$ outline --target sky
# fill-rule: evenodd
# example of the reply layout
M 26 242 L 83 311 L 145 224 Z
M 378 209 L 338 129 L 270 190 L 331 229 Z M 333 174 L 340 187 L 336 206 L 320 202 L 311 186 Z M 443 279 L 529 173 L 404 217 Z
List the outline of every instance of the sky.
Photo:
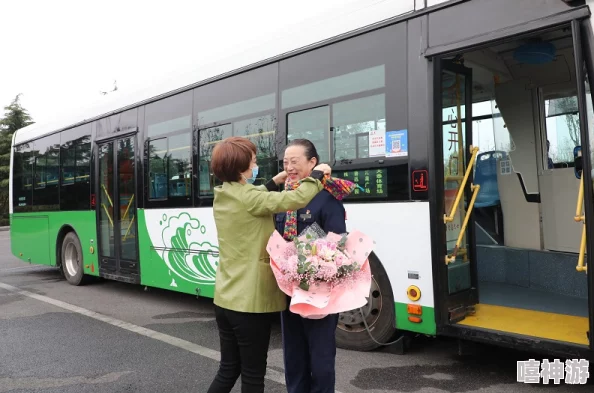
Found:
M 397 3 L 404 0 L 301 0 L 297 2 L 265 0 L 218 0 L 214 1 L 198 0 L 191 1 L 169 0 L 162 2 L 128 0 L 76 1 L 54 0 L 22 0 L 16 1 L 0 0 L 0 34 L 2 38 L 0 68 L 0 107 L 8 106 L 17 94 L 22 94 L 21 103 L 37 122 L 49 121 L 81 106 L 108 98 L 99 91 L 110 91 L 116 79 L 118 91 L 112 94 L 135 90 L 182 73 L 190 74 L 203 62 L 221 57 L 230 50 L 247 49 L 263 42 L 279 31 L 286 34 L 298 33 L 297 24 L 310 20 L 313 14 L 337 15 L 349 3 L 356 3 L 363 8 L 387 1 Z
M 281 34 L 288 35 L 307 35 L 303 23 L 311 29 L 320 29 L 349 18 L 365 20 L 364 11 L 382 6 L 386 17 L 396 15 L 411 8 L 415 0 L 301 0 L 297 1 L 261 0 L 168 0 L 164 2 L 132 0 L 104 0 L 95 2 L 64 0 L 0 0 L 0 35 L 2 39 L 0 63 L 0 107 L 6 106 L 21 92 L 21 102 L 36 122 L 50 121 L 78 108 L 114 98 L 115 94 L 124 94 L 185 73 L 188 81 L 197 82 L 192 77 L 200 67 L 218 60 L 233 52 L 248 51 L 255 46 L 262 45 Z M 509 143 L 509 135 L 496 136 L 492 122 L 487 121 L 475 125 L 475 138 L 490 149 L 497 145 Z M 552 138 L 552 152 L 557 149 L 556 130 L 549 130 Z M 115 79 L 119 90 L 104 97 L 100 92 L 112 90 Z M 429 6 L 444 0 L 429 0 Z

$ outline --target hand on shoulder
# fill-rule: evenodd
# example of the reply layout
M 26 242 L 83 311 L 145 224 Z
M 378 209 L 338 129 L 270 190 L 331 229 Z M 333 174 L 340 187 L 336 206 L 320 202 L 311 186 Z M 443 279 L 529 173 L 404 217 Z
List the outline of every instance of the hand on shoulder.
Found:
M 324 175 L 331 175 L 332 170 L 330 166 L 326 164 L 320 164 L 313 169 L 324 173 Z

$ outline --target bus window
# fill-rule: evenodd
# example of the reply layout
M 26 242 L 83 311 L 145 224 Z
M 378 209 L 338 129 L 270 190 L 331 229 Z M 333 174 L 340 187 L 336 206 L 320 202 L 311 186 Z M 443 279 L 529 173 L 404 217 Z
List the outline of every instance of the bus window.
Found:
M 320 107 L 288 114 L 288 122 L 287 129 L 289 142 L 295 139 L 308 139 L 316 146 L 321 162 L 328 162 L 329 158 L 329 140 L 330 118 L 328 106 Z
M 172 207 L 192 204 L 191 193 L 192 188 L 191 143 L 192 91 L 187 91 L 146 106 L 145 118 L 147 142 L 146 147 L 148 149 L 149 163 L 145 168 L 148 185 L 147 206 L 152 206 L 150 201 L 161 200 L 171 200 L 163 202 Z
M 61 146 L 60 151 L 61 172 L 60 199 L 60 209 L 65 211 L 74 210 L 85 210 L 90 208 L 90 166 L 92 150 L 91 147 L 91 123 L 60 132 L 60 142 Z
M 546 130 L 546 143 L 545 141 L 546 155 L 544 160 L 545 169 L 552 169 L 573 166 L 573 151 L 575 147 L 581 145 L 581 138 L 577 98 L 577 96 L 569 96 L 545 100 Z
M 33 193 L 33 210 L 38 211 L 59 210 L 59 148 L 60 138 L 59 134 L 53 134 L 37 140 L 34 143 L 35 162 L 34 175 L 35 179 Z
M 191 197 L 191 191 L 192 168 L 191 161 L 191 134 L 184 134 L 168 137 L 168 155 L 167 159 L 168 167 L 168 175 L 170 180 L 169 195 L 177 197 Z
M 190 134 L 186 133 L 148 141 L 149 157 L 149 171 L 148 175 L 149 187 L 149 199 L 166 199 L 169 197 L 191 197 L 191 175 L 192 171 L 191 158 L 191 145 Z
M 189 132 L 191 128 L 192 98 L 191 91 L 175 95 L 154 103 L 148 104 L 145 111 L 145 121 L 147 129 L 146 137 L 151 139 L 160 136 L 185 131 Z
M 371 131 L 379 130 L 385 134 L 386 128 L 385 103 L 385 94 L 371 96 L 337 103 L 333 105 L 334 147 L 334 159 L 338 161 L 370 157 L 369 140 L 369 135 Z
M 46 182 L 46 155 L 44 153 L 35 156 L 35 177 L 34 188 L 36 190 L 45 188 Z
M 238 121 L 233 123 L 233 131 L 234 135 L 244 137 L 249 139 L 256 145 L 257 153 L 257 161 L 259 168 L 259 172 L 256 181 L 259 183 L 265 183 L 276 174 L 277 165 L 278 167 L 275 141 L 276 129 L 276 117 L 273 113 L 253 118 Z
M 74 179 L 75 183 L 90 183 L 90 166 L 91 150 L 91 146 L 90 137 L 80 139 L 75 150 L 75 161 L 76 169 L 74 173 Z
M 322 162 L 329 162 L 338 172 L 371 169 L 381 160 L 382 167 L 399 166 L 404 168 L 379 173 L 388 176 L 404 176 L 399 179 L 383 179 L 399 186 L 405 184 L 405 190 L 393 188 L 393 192 L 385 188 L 358 190 L 362 195 L 351 195 L 360 198 L 366 197 L 399 198 L 409 199 L 408 184 L 409 180 L 408 159 L 412 137 L 408 122 L 408 105 L 406 72 L 407 58 L 406 28 L 402 25 L 396 25 L 292 57 L 280 62 L 281 121 L 286 121 L 288 140 L 299 138 L 311 139 L 318 151 Z M 366 172 L 361 172 L 363 180 Z
M 72 142 L 62 147 L 61 151 L 62 169 L 62 185 L 69 185 L 74 183 L 74 179 L 76 170 L 75 159 L 75 153 L 76 147 L 73 140 Z
M 167 139 L 165 138 L 150 141 L 148 145 L 149 163 L 149 199 L 163 199 L 167 198 L 167 165 L 166 161 L 167 151 Z
M 198 170 L 199 176 L 199 196 L 212 196 L 215 183 L 215 179 L 210 170 L 210 162 L 214 145 L 218 142 L 228 137 L 232 136 L 232 126 L 228 123 L 227 125 L 212 127 L 204 129 L 199 131 L 198 141 L 199 147 L 199 166 Z
M 15 147 L 13 169 L 14 167 L 13 208 L 15 212 L 22 212 L 31 211 L 32 200 L 33 168 L 33 163 L 31 151 L 31 147 L 32 143 L 27 143 Z
M 278 78 L 278 63 L 260 68 L 196 88 L 194 92 L 194 126 L 196 130 L 195 138 L 197 146 L 198 180 L 198 196 L 205 199 L 199 204 L 209 203 L 213 193 L 213 188 L 217 182 L 210 170 L 210 158 L 215 144 L 222 139 L 232 136 L 238 136 L 248 138 L 256 145 L 259 170 L 255 185 L 264 184 L 278 173 L 278 161 L 276 148 L 277 122 L 276 109 Z

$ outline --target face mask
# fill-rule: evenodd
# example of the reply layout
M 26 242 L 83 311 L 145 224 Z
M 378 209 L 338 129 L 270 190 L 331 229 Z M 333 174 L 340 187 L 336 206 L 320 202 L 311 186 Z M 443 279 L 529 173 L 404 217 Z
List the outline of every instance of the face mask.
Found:
M 252 168 L 252 177 L 248 179 L 245 179 L 247 183 L 252 184 L 254 183 L 258 174 L 258 172 L 259 168 L 257 166 Z

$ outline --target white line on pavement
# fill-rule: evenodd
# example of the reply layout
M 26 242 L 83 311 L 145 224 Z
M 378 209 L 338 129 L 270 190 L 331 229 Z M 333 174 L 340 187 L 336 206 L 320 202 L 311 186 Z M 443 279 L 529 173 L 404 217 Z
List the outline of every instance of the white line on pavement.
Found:
M 38 270 L 53 269 L 51 268 L 55 269 L 57 268 L 53 266 L 41 265 L 34 265 L 30 266 L 24 266 L 1 269 L 0 268 L 0 272 L 10 271 L 23 270 Z
M 0 282 L 0 288 L 50 304 L 109 324 L 165 343 L 169 344 L 196 354 L 205 357 L 218 361 L 220 360 L 220 352 L 215 350 L 210 349 L 185 340 L 129 323 L 74 305 L 55 299 L 46 296 L 40 295 L 6 284 Z M 284 373 L 268 368 L 267 367 L 266 379 L 285 385 Z M 342 393 L 336 390 L 335 393 Z

